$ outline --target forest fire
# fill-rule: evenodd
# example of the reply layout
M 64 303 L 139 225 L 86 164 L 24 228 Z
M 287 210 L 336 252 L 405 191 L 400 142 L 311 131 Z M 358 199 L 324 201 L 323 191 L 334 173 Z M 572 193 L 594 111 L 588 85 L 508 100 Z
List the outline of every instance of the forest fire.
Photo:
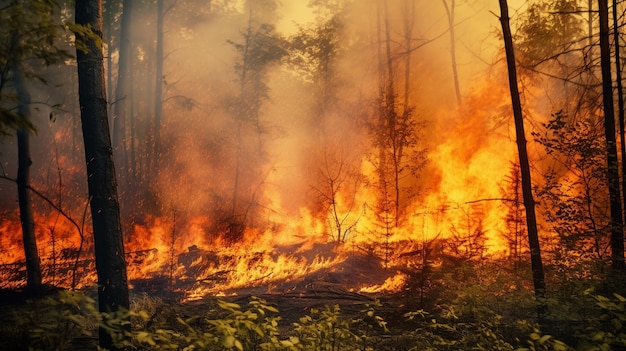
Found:
M 24 1 L 0 5 L 0 196 L 0 314 L 9 318 L 0 323 L 0 350 L 17 344 L 32 349 L 123 349 L 292 350 L 526 349 L 625 349 L 624 313 L 626 162 L 621 60 L 625 3 L 602 0 L 505 1 L 330 0 L 98 1 Z
M 313 214 L 304 206 L 293 216 L 287 216 L 281 208 L 280 193 L 268 193 L 268 209 L 259 216 L 268 218 L 265 230 L 249 228 L 237 243 L 231 243 L 223 236 L 210 233 L 213 219 L 206 215 L 192 217 L 173 211 L 164 216 L 146 216 L 138 223 L 126 227 L 125 240 L 126 257 L 130 283 L 145 288 L 166 288 L 183 294 L 187 300 L 200 298 L 208 294 L 233 294 L 239 289 L 261 286 L 269 291 L 278 286 L 282 289 L 321 270 L 337 270 L 351 256 L 373 253 L 384 258 L 377 262 L 378 269 L 385 271 L 378 283 L 353 281 L 346 282 L 346 289 L 371 293 L 402 291 L 407 274 L 385 269 L 407 265 L 404 255 L 430 240 L 458 237 L 460 244 L 455 250 L 470 252 L 472 245 L 478 245 L 482 255 L 498 256 L 507 253 L 499 234 L 503 229 L 503 207 L 495 199 L 502 197 L 502 184 L 494 179 L 505 179 L 514 154 L 501 151 L 510 147 L 510 141 L 496 137 L 486 138 L 475 152 L 466 153 L 467 139 L 451 137 L 430 153 L 434 156 L 428 169 L 439 176 L 439 184 L 424 197 L 424 201 L 406 209 L 409 214 L 401 226 L 394 228 L 388 234 L 380 233 L 373 207 L 377 194 L 369 187 L 360 185 L 350 201 L 357 203 L 351 207 L 338 197 L 338 206 L 352 222 L 344 226 L 342 242 L 338 243 L 327 225 L 334 213 Z M 88 228 L 83 241 L 78 230 L 66 219 L 52 211 L 48 217 L 39 217 L 37 234 L 43 263 L 49 270 L 48 276 L 53 284 L 70 285 L 73 280 L 76 288 L 92 285 L 96 281 L 92 256 L 92 245 Z M 21 231 L 16 212 L 8 214 L 2 224 L 2 246 L 5 251 L 1 257 L 2 280 L 5 287 L 17 287 L 23 284 L 24 277 L 21 265 L 24 259 L 20 236 Z M 482 241 L 470 242 L 477 233 L 482 236 Z

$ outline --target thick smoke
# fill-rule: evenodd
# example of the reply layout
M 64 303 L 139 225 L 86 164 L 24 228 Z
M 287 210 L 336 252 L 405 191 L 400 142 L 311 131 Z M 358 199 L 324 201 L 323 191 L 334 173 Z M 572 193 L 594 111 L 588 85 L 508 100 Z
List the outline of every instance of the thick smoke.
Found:
M 412 1 L 387 1 L 386 16 L 381 1 L 336 1 L 230 2 L 225 0 L 209 2 L 178 1 L 171 6 L 165 16 L 163 121 L 157 137 L 153 123 L 156 16 L 154 5 L 135 3 L 131 30 L 132 64 L 127 110 L 126 148 L 125 160 L 117 159 L 121 200 L 127 220 L 128 240 L 132 241 L 132 225 L 145 223 L 149 217 L 176 217 L 177 226 L 201 223 L 201 244 L 230 233 L 236 240 L 246 228 L 279 232 L 286 223 L 310 215 L 317 218 L 321 237 L 334 231 L 328 204 L 337 205 L 338 217 L 347 218 L 343 229 L 358 221 L 363 235 L 376 230 L 377 186 L 375 167 L 379 153 L 369 126 L 378 112 L 384 80 L 393 78 L 398 109 L 410 110 L 416 124 L 417 145 L 410 145 L 421 168 L 400 182 L 406 193 L 401 194 L 407 226 L 402 233 L 416 232 L 414 220 L 426 208 L 450 202 L 459 205 L 485 193 L 481 188 L 497 189 L 498 179 L 507 174 L 510 153 L 500 153 L 501 159 L 487 161 L 492 153 L 507 148 L 509 124 L 497 122 L 507 117 L 505 91 L 490 88 L 490 84 L 504 85 L 499 75 L 489 70 L 496 62 L 500 48 L 495 2 L 489 1 L 458 1 L 455 10 L 455 44 L 459 83 L 465 104 L 457 107 L 451 66 L 449 28 L 444 5 L 437 1 L 415 1 L 411 19 L 406 16 Z M 52 125 L 39 116 L 39 134 L 34 139 L 35 183 L 53 190 L 58 182 L 57 168 L 64 173 L 62 188 L 71 190 L 74 198 L 84 197 L 83 168 L 75 102 L 75 84 L 67 81 L 57 88 L 47 87 L 49 99 L 62 101 L 65 112 Z M 336 50 L 323 73 L 315 59 L 297 60 L 305 55 L 293 43 L 296 36 L 315 32 L 333 22 Z M 0 159 L 9 175 L 15 172 L 14 144 L 4 139 Z M 395 74 L 386 78 L 381 69 L 381 59 L 391 58 Z M 111 88 L 117 78 L 116 45 L 112 44 Z M 1 182 L 2 199 L 14 198 L 12 185 Z M 259 46 L 256 56 L 246 56 L 246 39 Z M 160 138 L 160 149 L 152 153 L 153 138 Z M 410 23 L 409 48 L 403 47 Z M 386 34 L 390 37 L 389 53 L 385 52 Z M 406 73 L 407 48 L 412 56 Z M 3 201 L 5 209 L 14 204 Z M 80 214 L 79 205 L 71 213 Z

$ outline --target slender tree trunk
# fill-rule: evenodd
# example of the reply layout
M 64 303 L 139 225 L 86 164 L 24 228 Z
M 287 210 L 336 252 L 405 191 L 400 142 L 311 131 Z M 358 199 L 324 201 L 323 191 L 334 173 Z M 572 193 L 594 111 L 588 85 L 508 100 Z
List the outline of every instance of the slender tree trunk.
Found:
M 516 133 L 517 144 L 521 176 L 523 200 L 526 212 L 526 220 L 531 260 L 531 264 L 535 294 L 539 301 L 537 310 L 540 321 L 545 317 L 545 307 L 543 299 L 545 296 L 545 286 L 544 273 L 540 248 L 535 210 L 535 203 L 533 198 L 531 176 L 528 156 L 527 151 L 521 102 L 518 87 L 515 58 L 512 37 L 509 22 L 508 5 L 506 0 L 500 0 L 501 17 L 500 17 L 503 33 L 509 77 L 509 82 Z
M 98 279 L 98 293 L 99 311 L 104 312 L 125 310 L 129 309 L 129 300 L 123 240 L 120 217 L 116 178 L 107 115 L 107 106 L 103 67 L 103 58 L 101 48 L 92 38 L 78 37 L 88 48 L 87 52 L 77 50 L 80 108 L 87 169 L 88 185 L 93 226 L 96 267 Z M 90 28 L 97 36 L 102 37 L 102 0 L 76 0 L 75 23 Z M 112 350 L 117 350 L 110 335 L 101 327 L 99 331 L 100 347 Z
M 611 57 L 609 39 L 609 27 L 608 4 L 608 0 L 598 0 L 598 6 L 600 26 L 600 53 L 602 76 L 603 106 L 604 110 L 604 125 L 606 142 L 607 160 L 607 177 L 609 188 L 611 219 L 610 225 L 611 229 L 611 233 L 612 267 L 617 270 L 624 270 L 624 243 L 621 196 L 620 195 L 620 184 L 617 153 L 613 94 L 611 68 Z
M 165 13 L 164 6 L 164 0 L 157 0 L 157 27 L 156 50 L 156 55 L 155 59 L 156 65 L 155 76 L 154 117 L 154 148 L 152 158 L 152 165 L 151 169 L 154 171 L 158 166 L 158 162 L 160 150 L 160 132 L 162 120 L 163 90 L 163 84 L 164 80 L 163 73 L 163 51 L 164 29 L 163 29 Z
M 393 195 L 394 201 L 393 207 L 394 213 L 393 222 L 394 228 L 399 228 L 400 210 L 400 173 L 401 163 L 403 156 L 402 151 L 402 147 L 397 137 L 397 128 L 398 118 L 396 109 L 395 78 L 392 56 L 391 45 L 391 34 L 389 13 L 388 9 L 388 5 L 386 1 L 383 2 L 385 32 L 385 52 L 386 54 L 385 61 L 387 68 L 387 80 L 385 96 L 385 109 L 384 114 L 387 131 L 386 138 L 391 143 L 393 162 L 393 183 L 394 191 Z
M 621 57 L 621 48 L 619 36 L 620 35 L 618 19 L 617 0 L 613 0 L 613 24 L 615 53 L 616 75 L 617 87 L 618 109 L 619 130 L 620 140 L 622 168 L 622 177 L 621 181 L 622 187 L 622 204 L 626 207 L 626 157 L 625 122 L 624 99 L 622 76 Z
M 36 290 L 42 286 L 42 274 L 40 261 L 35 234 L 33 213 L 29 190 L 30 172 L 30 167 L 32 163 L 30 154 L 29 131 L 23 128 L 17 129 L 18 159 L 17 186 L 20 217 L 26 262 L 27 278 L 27 283 L 26 288 L 30 290 Z M 22 69 L 19 63 L 15 63 L 12 68 L 13 80 L 17 94 L 19 98 L 18 109 L 18 114 L 27 121 L 30 121 L 30 94 L 26 88 Z
M 619 37 L 620 35 L 618 19 L 617 0 L 613 0 L 613 31 L 615 51 L 616 80 L 617 86 L 618 112 L 619 128 L 622 168 L 622 177 L 621 181 L 622 187 L 622 204 L 626 205 L 626 151 L 625 128 L 625 121 L 624 100 L 622 76 L 621 57 L 621 46 Z
M 113 77 L 112 70 L 112 53 L 111 55 L 113 41 L 111 31 L 111 26 L 112 18 L 105 18 L 103 22 L 103 36 L 107 44 L 106 67 L 106 72 L 107 78 L 106 82 L 107 92 L 107 96 L 113 96 L 112 91 L 113 82 L 112 81 Z M 108 117 L 110 123 L 113 123 L 111 114 L 109 109 L 108 111 L 109 115 Z M 107 9 L 108 12 L 113 10 Z
M 588 17 L 587 21 L 588 27 L 588 44 L 590 48 L 593 46 L 593 0 L 588 0 Z M 589 57 L 589 62 L 593 62 L 593 57 Z M 593 50 L 589 50 L 590 54 L 592 54 Z
M 243 122 L 246 117 L 241 114 L 251 112 L 246 110 L 235 116 L 236 130 L 235 149 L 235 161 L 233 179 L 233 187 L 232 191 L 229 236 L 231 241 L 239 240 L 239 225 L 240 221 L 239 210 L 239 193 L 241 174 L 241 164 L 243 156 Z M 246 99 L 246 85 L 248 62 L 248 52 L 251 40 L 252 10 L 250 10 L 247 32 L 245 38 L 245 45 L 243 53 L 240 81 L 239 103 L 244 106 Z
M 129 136 L 130 136 L 129 143 L 129 168 L 128 172 L 131 177 L 135 179 L 138 174 L 138 168 L 140 168 L 138 161 L 137 163 L 136 148 L 136 132 L 135 99 L 134 93 L 134 89 L 131 88 L 128 95 L 128 114 L 130 121 L 129 125 L 130 129 Z M 129 67 L 128 76 L 129 82 L 129 86 L 132 87 L 134 79 L 135 79 L 134 74 L 135 74 L 132 63 L 131 61 L 128 66 Z
M 404 29 L 405 40 L 404 44 L 406 52 L 405 63 L 404 106 L 403 114 L 406 116 L 410 113 L 410 107 L 411 77 L 411 64 L 412 52 L 411 47 L 413 39 L 413 34 L 415 18 L 415 0 L 405 0 Z
M 462 98 L 460 88 L 458 73 L 456 50 L 455 20 L 455 0 L 451 0 L 450 6 L 448 5 L 447 0 L 442 0 L 443 4 L 445 8 L 448 20 L 450 43 L 450 53 L 453 78 L 457 103 L 457 106 L 460 106 L 462 102 Z
M 124 166 L 119 168 L 124 168 L 119 170 L 121 175 L 128 176 L 128 164 L 126 138 L 126 121 L 128 106 L 129 106 L 127 89 L 129 85 L 129 61 L 131 48 L 130 43 L 130 29 L 132 14 L 132 5 L 130 0 L 124 0 L 123 3 L 119 43 L 118 73 L 113 108 L 113 120 L 112 142 L 117 164 Z

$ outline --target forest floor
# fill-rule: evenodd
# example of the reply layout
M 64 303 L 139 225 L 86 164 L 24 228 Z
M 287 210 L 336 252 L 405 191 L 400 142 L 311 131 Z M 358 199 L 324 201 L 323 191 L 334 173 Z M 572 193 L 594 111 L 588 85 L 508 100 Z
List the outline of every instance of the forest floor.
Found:
M 386 270 L 382 259 L 366 250 L 351 253 L 341 260 L 305 275 L 278 280 L 259 279 L 237 288 L 211 290 L 225 279 L 220 268 L 214 274 L 173 281 L 163 276 L 131 280 L 131 310 L 144 318 L 133 317 L 133 330 L 143 337 L 163 337 L 156 331 L 176 332 L 179 343 L 189 342 L 185 337 L 200 338 L 195 332 L 221 331 L 216 325 L 241 328 L 259 325 L 268 335 L 274 328 L 281 341 L 297 336 L 302 343 L 300 350 L 326 350 L 315 342 L 324 339 L 334 345 L 327 350 L 464 350 L 468 349 L 509 350 L 524 348 L 573 350 L 560 347 L 555 339 L 564 340 L 570 345 L 587 345 L 619 349 L 626 344 L 626 339 L 609 339 L 619 335 L 626 335 L 626 323 L 611 324 L 606 321 L 625 321 L 626 299 L 613 295 L 601 279 L 574 279 L 557 275 L 555 267 L 547 267 L 553 288 L 549 290 L 548 307 L 550 311 L 540 331 L 537 322 L 537 305 L 532 290 L 529 270 L 518 269 L 503 260 L 463 261 L 442 255 L 425 267 L 418 266 L 422 259 L 413 250 L 403 254 L 408 262 Z M 0 291 L 0 350 L 70 350 L 95 349 L 97 344 L 96 289 L 92 286 L 75 292 L 53 287 L 36 295 L 10 288 Z M 213 257 L 205 262 L 229 263 L 238 257 L 218 257 L 216 252 L 194 250 L 189 262 L 199 262 L 198 257 Z M 382 287 L 400 275 L 404 277 L 392 290 L 376 289 L 364 292 L 362 287 Z M 167 349 L 148 346 L 135 339 L 134 350 Z M 542 331 L 555 336 L 543 339 Z M 189 294 L 193 291 L 209 291 L 205 294 Z M 224 350 L 218 346 L 206 350 Z
M 131 302 L 133 310 L 146 311 L 153 322 L 176 324 L 177 317 L 184 320 L 197 317 L 220 318 L 224 314 L 218 309 L 219 300 L 240 305 L 242 312 L 246 310 L 251 299 L 261 299 L 266 304 L 278 310 L 281 334 L 289 334 L 302 317 L 310 316 L 320 310 L 335 311 L 334 317 L 346 321 L 353 321 L 366 316 L 366 310 L 376 304 L 376 314 L 387 320 L 402 324 L 406 298 L 398 294 L 384 293 L 368 294 L 359 292 L 359 287 L 380 285 L 398 272 L 383 268 L 379 258 L 366 254 L 353 254 L 337 265 L 316 271 L 311 274 L 295 279 L 258 284 L 224 291 L 220 296 L 209 294 L 201 298 L 189 301 L 184 300 L 185 288 L 196 288 L 202 285 L 210 285 L 212 280 L 181 281 L 173 287 L 167 278 L 161 277 L 131 281 Z M 70 329 L 88 328 L 87 332 L 79 330 L 70 331 L 59 325 L 68 318 L 64 305 L 55 312 L 48 312 L 44 306 L 50 297 L 56 298 L 58 292 L 66 290 L 53 287 L 49 287 L 43 291 L 32 293 L 11 289 L 0 290 L 0 315 L 5 316 L 0 324 L 0 350 L 11 349 L 25 349 L 41 330 L 39 323 L 58 323 L 57 327 L 49 325 L 44 327 L 56 333 L 55 328 L 61 328 L 70 340 L 45 341 L 64 344 L 71 349 L 95 348 L 97 342 L 96 324 L 74 325 Z M 81 312 L 82 301 L 69 301 L 69 314 Z M 93 301 L 97 298 L 95 287 L 88 287 L 79 291 Z M 44 349 L 50 345 L 46 343 Z

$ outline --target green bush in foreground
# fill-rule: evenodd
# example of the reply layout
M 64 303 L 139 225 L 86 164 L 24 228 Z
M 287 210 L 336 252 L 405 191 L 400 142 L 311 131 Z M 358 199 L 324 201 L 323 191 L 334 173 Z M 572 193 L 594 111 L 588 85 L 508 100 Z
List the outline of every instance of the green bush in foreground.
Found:
M 155 299 L 142 301 L 130 311 L 99 314 L 94 300 L 78 292 L 62 291 L 53 296 L 38 300 L 12 310 L 11 315 L 0 323 L 0 349 L 33 350 L 65 350 L 95 348 L 98 327 L 102 326 L 117 340 L 118 346 L 133 350 L 312 350 L 327 351 L 360 350 L 550 350 L 558 351 L 626 349 L 626 298 L 616 294 L 610 298 L 588 294 L 597 308 L 599 316 L 574 335 L 578 347 L 573 348 L 549 335 L 542 335 L 538 328 L 522 320 L 512 327 L 527 337 L 518 338 L 504 335 L 500 317 L 494 313 L 483 313 L 478 320 L 465 319 L 461 312 L 451 305 L 436 317 L 424 311 L 407 312 L 405 324 L 390 332 L 386 321 L 376 311 L 378 304 L 366 305 L 364 309 L 348 318 L 338 305 L 314 308 L 289 327 L 279 329 L 279 311 L 262 299 L 252 297 L 243 308 L 240 304 L 218 300 L 215 309 L 205 316 L 182 317 L 173 310 L 163 312 L 165 304 Z M 128 331 L 119 324 L 130 314 L 133 331 Z

